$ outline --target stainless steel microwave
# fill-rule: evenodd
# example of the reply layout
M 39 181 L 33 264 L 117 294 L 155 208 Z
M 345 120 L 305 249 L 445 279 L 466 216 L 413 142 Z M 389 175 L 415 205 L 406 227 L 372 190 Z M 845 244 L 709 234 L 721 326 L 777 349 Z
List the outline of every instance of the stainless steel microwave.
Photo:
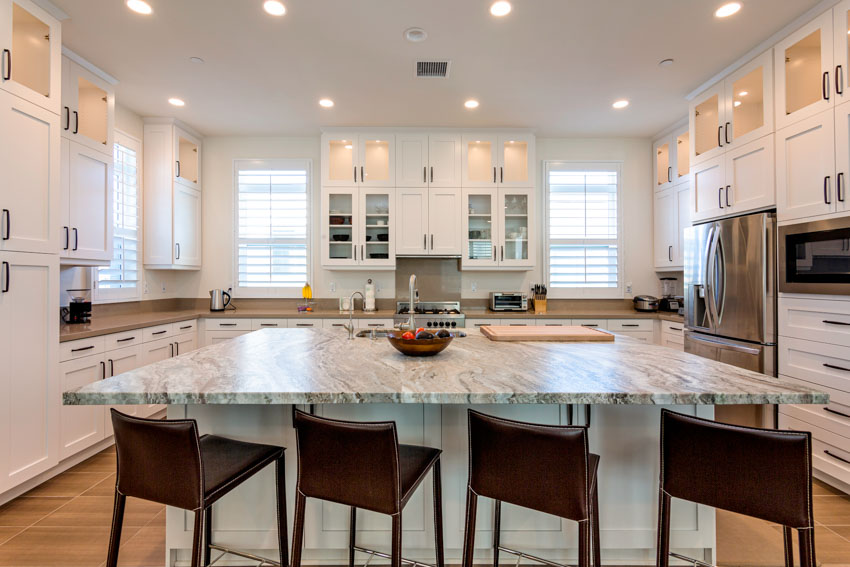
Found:
M 528 305 L 527 294 L 519 292 L 490 292 L 490 309 L 493 311 L 528 311 Z
M 784 226 L 779 227 L 778 260 L 779 270 L 778 287 L 780 292 L 792 293 L 838 295 L 850 295 L 850 217 L 839 218 Z

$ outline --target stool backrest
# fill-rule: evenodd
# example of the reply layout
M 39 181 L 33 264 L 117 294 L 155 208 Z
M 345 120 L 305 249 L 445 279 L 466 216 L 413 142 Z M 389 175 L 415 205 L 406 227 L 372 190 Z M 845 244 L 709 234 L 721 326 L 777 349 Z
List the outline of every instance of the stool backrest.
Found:
M 671 496 L 796 528 L 813 528 L 811 486 L 811 433 L 773 430 L 730 425 L 662 410 L 661 421 L 661 488 Z
M 122 494 L 157 502 L 193 511 L 202 506 L 204 489 L 199 437 L 196 420 L 156 420 L 133 417 L 111 409 L 117 457 L 117 490 Z
M 469 409 L 468 414 L 469 438 L 469 486 L 476 494 L 577 521 L 587 520 L 590 515 L 590 479 L 587 431 L 585 427 L 539 425 L 496 418 Z
M 401 496 L 399 454 L 396 426 L 394 422 L 351 422 L 323 418 L 296 410 L 294 420 L 297 437 L 298 463 L 298 490 L 306 496 L 391 515 L 401 512 Z

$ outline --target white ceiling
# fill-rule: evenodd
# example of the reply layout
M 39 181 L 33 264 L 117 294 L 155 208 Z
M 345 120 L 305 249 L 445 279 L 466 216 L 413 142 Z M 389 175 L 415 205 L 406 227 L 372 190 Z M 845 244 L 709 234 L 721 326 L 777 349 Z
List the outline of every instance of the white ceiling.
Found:
M 541 136 L 650 136 L 688 113 L 685 95 L 814 5 L 819 0 L 744 0 L 741 13 L 721 21 L 712 14 L 724 0 L 513 0 L 513 13 L 502 19 L 489 15 L 490 0 L 283 0 L 288 14 L 277 19 L 264 13 L 261 0 L 148 0 L 155 11 L 147 17 L 129 11 L 122 0 L 53 0 L 72 17 L 63 23 L 63 44 L 120 80 L 116 93 L 120 103 L 143 115 L 177 116 L 207 135 L 315 135 L 322 126 L 532 127 Z M 449 80 L 415 79 L 412 66 L 417 58 L 449 58 L 453 62 Z M 419 25 L 430 34 L 426 41 L 415 45 L 402 39 L 404 29 Z M 625 111 L 613 111 L 610 103 L 619 98 L 630 98 L 631 104 Z M 186 107 L 177 110 L 166 102 L 172 95 L 185 99 Z M 321 97 L 333 98 L 337 106 L 327 111 L 316 104 Z M 471 112 L 462 106 L 467 98 L 477 98 L 482 106 Z M 675 58 L 675 65 L 661 69 L 657 63 L 664 58 Z M 194 55 L 205 59 L 203 66 L 188 61 Z

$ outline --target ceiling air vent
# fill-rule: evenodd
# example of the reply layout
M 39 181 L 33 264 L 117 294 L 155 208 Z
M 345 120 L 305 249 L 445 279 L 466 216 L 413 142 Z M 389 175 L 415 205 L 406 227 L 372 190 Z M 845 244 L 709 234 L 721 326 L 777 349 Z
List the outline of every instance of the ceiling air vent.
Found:
M 416 77 L 421 78 L 447 78 L 449 74 L 451 63 L 451 61 L 416 61 Z

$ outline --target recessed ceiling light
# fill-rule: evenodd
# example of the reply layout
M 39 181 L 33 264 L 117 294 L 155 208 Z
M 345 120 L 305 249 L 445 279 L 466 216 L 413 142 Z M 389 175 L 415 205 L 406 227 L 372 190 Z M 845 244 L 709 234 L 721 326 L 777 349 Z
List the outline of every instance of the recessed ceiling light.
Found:
M 666 58 L 668 59 L 664 59 L 659 62 L 659 66 L 664 67 L 671 66 L 674 62 L 675 61 L 671 58 Z
M 321 106 L 325 108 L 330 108 L 334 106 L 334 102 L 330 99 L 324 98 L 319 101 L 320 106 Z
M 719 18 L 723 18 L 731 16 L 739 12 L 742 6 L 740 2 L 730 2 L 723 5 L 715 11 L 715 16 Z
M 278 0 L 266 0 L 263 5 L 264 10 L 269 14 L 275 16 L 282 16 L 286 14 L 286 9 L 284 5 Z
M 740 101 L 734 101 L 733 105 L 734 107 L 738 107 L 742 105 L 742 102 Z
M 504 0 L 500 0 L 491 5 L 490 11 L 492 15 L 499 17 L 505 16 L 510 13 L 512 8 L 510 3 Z
M 143 0 L 127 0 L 126 4 L 128 8 L 137 13 L 147 15 L 152 13 L 152 8 L 148 3 Z
M 616 109 L 621 109 L 625 108 L 629 105 L 629 101 L 624 99 L 616 101 L 611 105 Z
M 428 34 L 424 29 L 417 27 L 412 27 L 405 30 L 404 34 L 405 40 L 415 43 L 421 42 L 427 39 Z
M 472 99 L 465 101 L 464 106 L 468 109 L 474 109 L 478 107 L 480 103 L 476 100 Z
M 749 94 L 748 91 L 744 90 L 744 91 L 739 92 L 739 96 L 747 96 Z
M 174 97 L 168 99 L 168 102 L 172 105 L 176 106 L 181 107 L 185 106 L 185 102 L 181 99 Z

